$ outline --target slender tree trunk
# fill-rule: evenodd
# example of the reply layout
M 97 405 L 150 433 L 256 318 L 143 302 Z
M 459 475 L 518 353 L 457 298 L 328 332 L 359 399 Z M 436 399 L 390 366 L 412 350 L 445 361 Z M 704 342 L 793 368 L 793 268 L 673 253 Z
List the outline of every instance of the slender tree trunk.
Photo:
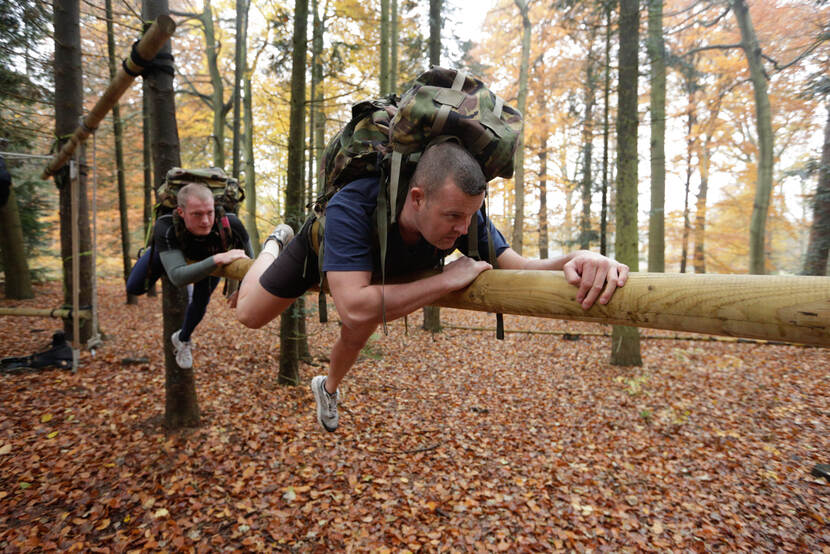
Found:
M 254 133 L 251 78 L 249 69 L 244 76 L 244 94 L 243 109 L 245 158 L 246 228 L 250 237 L 255 256 L 259 254 L 261 246 L 256 217 L 257 209 L 256 186 L 256 176 L 254 154 Z
M 603 89 L 603 132 L 602 191 L 600 225 L 600 251 L 601 255 L 607 255 L 607 231 L 608 197 L 609 141 L 610 129 L 609 120 L 611 65 L 610 55 L 611 49 L 611 37 L 612 33 L 611 16 L 613 8 L 613 2 L 606 0 L 605 43 L 604 84 Z
M 650 80 L 651 84 L 650 91 L 651 134 L 650 147 L 651 173 L 651 202 L 649 218 L 648 259 L 648 272 L 665 272 L 665 266 L 665 154 L 665 115 L 666 93 L 666 74 L 665 51 L 663 36 L 663 0 L 648 0 L 648 52 L 651 65 Z
M 311 107 L 313 114 L 313 125 L 312 129 L 313 141 L 313 158 L 315 162 L 314 173 L 317 177 L 317 188 L 315 192 L 317 195 L 322 194 L 325 186 L 324 180 L 319 178 L 319 166 L 325 146 L 325 113 L 323 109 L 323 67 L 322 58 L 325 27 L 322 19 L 319 14 L 318 0 L 313 0 L 313 30 L 312 47 L 313 51 L 312 76 L 312 100 Z
M 827 103 L 828 117 L 825 129 L 824 140 L 819 177 L 813 206 L 814 212 L 805 262 L 804 275 L 826 275 L 828 266 L 828 254 L 830 250 L 830 103 Z
M 119 103 L 115 102 L 112 111 L 117 183 L 121 238 L 123 274 L 125 284 L 132 266 L 130 256 L 130 237 L 124 168 L 123 141 L 123 125 L 121 120 Z M 113 17 L 112 0 L 105 0 L 107 35 L 108 59 L 110 81 L 114 81 L 116 74 L 116 60 Z M 137 297 L 126 293 L 126 304 L 137 304 Z
M 31 281 L 31 276 L 26 257 L 22 225 L 19 215 L 19 209 L 15 194 L 14 188 L 10 186 L 9 195 L 5 204 L 0 207 L 0 257 L 2 258 L 5 278 L 5 298 L 10 299 L 25 299 L 34 297 Z
M 225 163 L 224 143 L 225 139 L 225 116 L 226 112 L 224 104 L 224 86 L 221 74 L 218 67 L 218 47 L 215 37 L 213 14 L 210 0 L 205 0 L 203 10 L 200 19 L 203 25 L 205 40 L 206 55 L 209 75 L 212 87 L 211 102 L 213 113 L 213 165 L 224 169 Z
M 390 43 L 391 51 L 390 56 L 389 79 L 389 93 L 395 93 L 397 89 L 399 56 L 398 52 L 399 30 L 399 26 L 398 22 L 399 16 L 398 11 L 398 0 L 391 0 L 390 9 Z
M 543 141 L 538 155 L 539 163 L 540 180 L 539 185 L 539 193 L 540 197 L 539 206 L 539 255 L 540 259 L 549 259 L 549 236 L 547 216 L 547 146 L 546 141 Z
M 706 217 L 709 173 L 710 159 L 708 151 L 708 141 L 704 141 L 699 156 L 700 185 L 696 203 L 694 234 L 694 269 L 695 273 L 702 274 L 706 272 L 705 265 L 705 239 Z
M 302 223 L 304 130 L 305 80 L 308 0 L 295 0 L 292 52 L 291 90 L 288 159 L 284 220 L 297 231 Z M 299 318 L 304 316 L 297 301 L 282 314 L 280 336 L 281 344 L 278 383 L 296 385 L 299 381 L 299 365 L 300 347 Z
M 142 79 L 142 130 L 143 146 L 142 150 L 143 164 L 143 190 L 144 194 L 143 205 L 143 227 L 145 242 L 154 224 L 152 215 L 154 202 L 150 126 L 150 111 L 148 86 L 146 80 Z M 150 287 L 147 292 L 147 297 L 155 297 L 157 294 L 155 282 Z
M 243 75 L 246 68 L 246 59 L 249 0 L 236 0 L 236 32 L 234 80 L 233 87 L 233 119 L 232 172 L 234 178 L 239 179 L 241 168 L 241 111 L 241 94 Z
M 440 65 L 441 40 L 441 20 L 442 0 L 430 0 L 430 4 L 429 21 L 430 25 L 429 48 L 429 62 L 431 66 L 436 66 Z M 440 308 L 437 306 L 425 306 L 423 309 L 423 329 L 436 333 L 442 330 L 440 315 Z
M 429 0 L 429 27 L 430 31 L 429 38 L 429 61 L 430 65 L 440 65 L 441 48 L 442 8 L 442 0 Z
M 198 426 L 200 422 L 200 412 L 195 387 L 194 369 L 181 369 L 176 362 L 170 338 L 181 326 L 187 301 L 186 288 L 175 287 L 165 275 L 162 279 L 163 341 L 165 357 L 165 387 L 166 393 L 164 425 L 167 429 Z M 155 189 L 160 185 L 170 168 L 181 166 L 180 145 L 177 128 L 173 82 L 173 76 L 161 71 L 155 71 L 144 76 L 150 109 L 150 134 L 151 138 Z M 168 0 L 144 0 L 144 20 L 152 20 L 162 13 L 169 13 Z M 172 48 L 169 40 L 159 53 L 171 54 Z
M 380 94 L 385 95 L 389 93 L 389 84 L 390 80 L 389 69 L 389 53 L 390 49 L 389 24 L 389 0 L 380 0 L 381 9 L 380 16 L 380 72 L 379 76 L 380 82 Z
M 581 190 L 582 209 L 580 227 L 580 249 L 590 249 L 591 227 L 591 206 L 593 151 L 593 122 L 594 116 L 593 112 L 596 94 L 595 87 L 593 48 L 591 47 L 588 52 L 585 69 L 585 84 L 584 93 L 585 117 L 583 123 L 583 172 Z M 593 30 L 589 41 L 593 47 Z
M 519 137 L 515 158 L 514 188 L 515 192 L 515 207 L 514 226 L 511 246 L 517 253 L 522 254 L 523 250 L 524 224 L 524 128 Z M 517 107 L 521 114 L 525 114 L 527 101 L 528 89 L 529 58 L 531 34 L 531 23 L 529 17 L 529 9 L 528 0 L 514 0 L 514 4 L 518 7 L 522 21 L 522 45 L 519 78 Z
M 55 78 L 55 134 L 59 139 L 58 149 L 62 147 L 67 137 L 73 133 L 77 126 L 83 111 L 83 91 L 80 31 L 80 12 L 78 0 L 54 0 L 54 32 L 55 52 L 54 56 Z M 80 290 L 79 301 L 81 306 L 89 306 L 92 302 L 92 283 L 93 273 L 91 251 L 91 238 L 87 194 L 87 170 L 85 154 L 85 148 L 82 144 L 77 154 L 80 166 L 76 183 L 78 187 L 78 250 L 81 254 L 79 261 L 80 269 L 79 282 Z M 60 220 L 61 254 L 63 265 L 64 303 L 71 306 L 73 299 L 71 188 L 70 163 L 55 174 L 55 180 L 60 192 Z M 64 319 L 64 330 L 67 336 L 77 338 L 81 344 L 89 340 L 93 332 L 91 320 L 81 320 L 78 338 L 73 336 L 73 323 L 71 319 Z
M 628 265 L 632 272 L 639 272 L 638 239 L 638 199 L 637 195 L 638 173 L 637 163 L 638 95 L 638 38 L 639 21 L 638 0 L 620 0 L 619 49 L 619 73 L 617 135 L 617 199 L 615 245 L 615 258 Z M 642 365 L 640 350 L 639 333 L 637 327 L 613 326 L 611 363 L 615 365 Z
M 745 0 L 732 0 L 732 8 L 740 28 L 742 40 L 741 44 L 747 58 L 754 92 L 758 141 L 759 149 L 756 191 L 750 227 L 750 253 L 749 270 L 751 274 L 765 274 L 765 230 L 772 189 L 773 163 L 773 139 L 771 108 L 767 90 L 767 78 L 762 64 L 761 51 L 751 20 L 748 7 Z

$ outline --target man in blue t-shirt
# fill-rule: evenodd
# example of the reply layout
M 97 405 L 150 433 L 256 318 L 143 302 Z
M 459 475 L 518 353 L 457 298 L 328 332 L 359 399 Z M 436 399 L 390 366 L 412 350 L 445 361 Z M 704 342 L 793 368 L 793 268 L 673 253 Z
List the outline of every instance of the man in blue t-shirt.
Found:
M 628 267 L 598 254 L 580 251 L 555 259 L 536 260 L 523 257 L 509 247 L 504 238 L 489 221 L 485 222 L 479 211 L 484 199 L 486 180 L 478 163 L 464 148 L 453 142 L 446 142 L 430 148 L 423 154 L 410 181 L 410 188 L 396 223 L 389 227 L 386 266 L 387 277 L 436 267 L 446 255 L 457 249 L 466 255 L 469 242 L 466 234 L 472 217 L 478 217 L 478 250 L 486 260 L 477 261 L 465 255 L 447 264 L 441 273 L 408 283 L 372 285 L 372 276 L 380 271 L 380 257 L 373 222 L 379 184 L 377 179 L 360 179 L 349 184 L 335 194 L 326 206 L 323 269 L 342 324 L 339 338 L 332 349 L 328 374 L 313 377 L 311 385 L 317 405 L 317 421 L 328 431 L 334 431 L 338 424 L 338 385 L 355 362 L 361 349 L 383 319 L 393 320 L 428 305 L 448 293 L 466 287 L 482 272 L 492 268 L 487 259 L 487 226 L 494 238 L 496 258 L 501 269 L 563 270 L 568 282 L 579 287 L 577 299 L 586 310 L 596 301 L 607 304 L 617 287 L 626 283 Z M 247 327 L 258 328 L 275 318 L 312 285 L 319 282 L 318 266 L 306 225 L 295 240 L 280 226 L 267 241 L 260 255 L 248 271 L 241 285 L 237 305 L 237 317 Z

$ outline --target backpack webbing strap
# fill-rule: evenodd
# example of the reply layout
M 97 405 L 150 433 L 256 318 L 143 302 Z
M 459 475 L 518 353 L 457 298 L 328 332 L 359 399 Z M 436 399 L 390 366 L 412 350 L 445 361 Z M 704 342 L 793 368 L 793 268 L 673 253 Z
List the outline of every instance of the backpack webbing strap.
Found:
M 316 243 L 318 246 L 317 250 L 318 262 L 318 266 L 320 278 L 320 291 L 318 297 L 318 304 L 319 322 L 324 323 L 328 322 L 327 313 L 327 305 L 325 297 L 324 286 L 323 259 L 324 253 L 324 236 L 325 214 L 317 216 L 309 231 L 312 244 Z
M 377 218 L 381 276 L 381 303 L 382 319 L 384 335 L 388 335 L 388 331 L 386 319 L 384 287 L 385 285 L 385 266 L 387 249 L 388 219 L 387 213 L 388 209 L 388 202 L 385 170 L 382 161 L 382 156 L 379 152 L 378 157 L 378 164 L 381 170 L 379 184 L 378 199 L 376 211 L 376 218 Z
M 402 152 L 394 151 L 391 157 L 390 182 L 389 187 L 389 193 L 391 204 L 390 222 L 394 223 L 396 220 L 398 191 L 400 180 L 402 161 Z M 383 188 L 383 184 L 381 181 L 381 188 Z

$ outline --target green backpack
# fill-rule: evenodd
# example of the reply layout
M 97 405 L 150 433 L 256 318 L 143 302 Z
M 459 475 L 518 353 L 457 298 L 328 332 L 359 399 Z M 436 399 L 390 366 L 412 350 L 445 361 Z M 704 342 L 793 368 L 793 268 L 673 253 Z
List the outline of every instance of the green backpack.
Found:
M 480 80 L 461 70 L 448 69 L 435 66 L 420 75 L 398 101 L 394 95 L 358 103 L 353 106 L 351 121 L 326 145 L 320 170 L 320 181 L 326 185 L 323 193 L 311 206 L 320 223 L 316 228 L 313 243 L 320 245 L 318 255 L 322 277 L 322 239 L 325 205 L 338 190 L 356 178 L 379 175 L 384 181 L 379 188 L 376 222 L 381 262 L 381 276 L 384 283 L 388 225 L 395 221 L 407 195 L 409 180 L 422 153 L 431 145 L 449 140 L 455 141 L 467 149 L 479 163 L 487 180 L 497 177 L 512 177 L 514 169 L 514 158 L 522 127 L 522 115 L 496 95 Z M 469 234 L 472 257 L 477 257 L 477 219 L 473 217 Z M 490 260 L 495 261 L 490 240 L 491 251 Z M 326 317 L 321 310 L 321 320 Z M 321 309 L 325 304 L 321 297 Z

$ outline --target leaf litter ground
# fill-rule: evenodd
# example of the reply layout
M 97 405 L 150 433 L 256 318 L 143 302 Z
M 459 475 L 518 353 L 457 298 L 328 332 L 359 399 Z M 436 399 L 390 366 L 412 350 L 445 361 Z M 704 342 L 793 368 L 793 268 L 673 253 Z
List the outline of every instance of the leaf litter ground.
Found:
M 435 336 L 420 329 L 421 312 L 390 325 L 389 335 L 374 338 L 345 382 L 340 428 L 331 435 L 318 429 L 308 380 L 324 369 L 339 324 L 319 324 L 315 313 L 308 317 L 310 349 L 316 364 L 302 366 L 300 387 L 277 386 L 278 322 L 250 331 L 236 322 L 218 292 L 194 337 L 197 390 L 202 416 L 202 427 L 175 433 L 163 431 L 164 385 L 160 298 L 140 298 L 138 306 L 125 306 L 119 283 L 101 284 L 101 326 L 108 338 L 95 357 L 83 352 L 81 370 L 0 376 L 0 548 L 6 551 L 286 551 L 473 552 L 669 550 L 830 552 L 830 484 L 809 474 L 814 464 L 830 462 L 830 361 L 826 348 L 648 339 L 642 342 L 644 367 L 626 368 L 609 365 L 610 338 L 587 336 L 571 341 L 551 333 L 605 333 L 606 326 L 507 316 L 507 329 L 533 330 L 540 334 L 509 333 L 506 341 L 496 341 L 493 333 L 451 328 Z M 57 320 L 5 316 L 0 319 L 0 356 L 19 356 L 46 348 Z M 443 324 L 491 328 L 493 315 L 442 309 Z M 58 284 L 38 289 L 38 299 L 22 302 L 0 301 L 1 306 L 51 307 L 60 304 Z M 123 358 L 143 358 L 147 363 L 125 364 Z

